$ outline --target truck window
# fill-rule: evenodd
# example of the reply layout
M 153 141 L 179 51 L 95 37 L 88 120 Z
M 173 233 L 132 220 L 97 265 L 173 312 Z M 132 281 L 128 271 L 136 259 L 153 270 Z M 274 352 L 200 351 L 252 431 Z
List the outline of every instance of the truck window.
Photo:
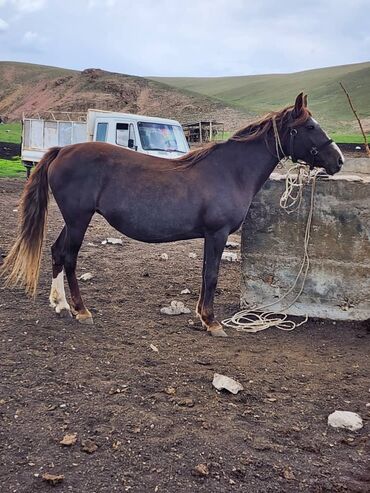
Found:
M 108 123 L 104 122 L 99 122 L 97 125 L 96 137 L 96 141 L 104 142 L 106 141 L 107 133 Z
M 116 144 L 127 147 L 128 146 L 129 132 L 129 124 L 125 123 L 117 123 L 116 126 Z
M 123 123 L 117 123 L 116 126 L 116 144 L 127 147 L 129 146 L 129 139 L 130 139 L 134 142 L 135 140 L 133 124 Z
M 166 124 L 151 122 L 138 122 L 138 128 L 143 150 L 156 150 L 172 152 L 174 151 L 186 153 L 188 149 L 181 127 L 176 125 Z

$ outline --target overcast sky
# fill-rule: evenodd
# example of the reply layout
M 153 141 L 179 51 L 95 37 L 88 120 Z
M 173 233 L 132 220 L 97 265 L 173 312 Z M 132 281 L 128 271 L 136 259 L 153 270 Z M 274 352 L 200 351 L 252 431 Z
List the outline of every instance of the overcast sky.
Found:
M 20 61 L 78 69 L 95 67 L 117 72 L 140 75 L 183 76 L 218 76 L 286 72 L 292 72 L 312 68 L 366 61 L 370 60 L 370 33 L 369 22 L 370 0 L 184 0 L 0 0 L 0 60 Z

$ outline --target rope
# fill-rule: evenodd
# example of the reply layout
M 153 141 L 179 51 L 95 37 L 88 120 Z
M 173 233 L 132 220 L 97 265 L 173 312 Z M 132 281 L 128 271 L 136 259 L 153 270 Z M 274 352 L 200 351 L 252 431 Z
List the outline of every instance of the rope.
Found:
M 223 320 L 222 324 L 227 327 L 234 328 L 238 331 L 254 333 L 271 327 L 275 327 L 281 330 L 290 331 L 304 324 L 308 319 L 306 314 L 304 321 L 297 323 L 288 319 L 286 313 L 276 313 L 272 311 L 266 311 L 266 308 L 270 308 L 286 299 L 288 295 L 292 293 L 302 277 L 298 293 L 294 296 L 293 300 L 281 309 L 281 312 L 287 311 L 298 299 L 303 291 L 310 265 L 310 260 L 308 251 L 314 206 L 314 198 L 317 170 L 310 173 L 306 165 L 298 164 L 289 169 L 286 176 L 285 185 L 285 189 L 280 200 L 280 206 L 289 214 L 297 210 L 302 202 L 303 188 L 306 183 L 312 182 L 310 201 L 310 207 L 305 228 L 304 243 L 304 251 L 300 268 L 296 277 L 292 285 L 284 295 L 274 302 L 260 306 L 254 306 L 248 309 L 239 311 L 230 318 Z M 280 155 L 278 148 L 282 149 L 276 126 L 275 124 L 274 128 L 277 154 L 278 160 Z

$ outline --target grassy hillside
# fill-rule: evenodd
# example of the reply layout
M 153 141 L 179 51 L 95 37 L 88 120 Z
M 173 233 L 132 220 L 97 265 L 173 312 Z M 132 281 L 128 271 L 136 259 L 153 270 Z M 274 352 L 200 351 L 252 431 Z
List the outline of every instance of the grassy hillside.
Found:
M 87 69 L 82 72 L 32 64 L 9 62 L 0 62 L 0 115 L 14 121 L 21 119 L 23 113 L 29 116 L 41 114 L 45 116 L 51 111 L 58 116 L 62 112 L 85 112 L 89 108 L 93 108 L 174 118 L 182 122 L 196 121 L 203 117 L 223 121 L 227 129 L 235 128 L 250 121 L 250 116 L 239 110 L 229 106 L 218 99 L 178 89 L 146 78 L 104 71 L 99 69 Z
M 21 139 L 21 133 L 22 129 L 21 127 L 21 123 L 12 123 L 8 124 L 0 124 L 0 142 L 12 143 L 16 143 L 16 144 L 20 143 Z
M 353 116 L 339 82 L 343 82 L 349 92 L 360 115 L 365 121 L 365 126 L 370 127 L 370 62 L 332 67 L 287 74 L 229 77 L 203 78 L 170 78 L 156 77 L 152 79 L 180 89 L 196 92 L 216 98 L 235 107 L 259 114 L 265 113 L 273 109 L 278 109 L 293 102 L 296 95 L 302 90 L 308 93 L 310 106 L 316 117 L 325 124 L 328 130 L 357 131 Z

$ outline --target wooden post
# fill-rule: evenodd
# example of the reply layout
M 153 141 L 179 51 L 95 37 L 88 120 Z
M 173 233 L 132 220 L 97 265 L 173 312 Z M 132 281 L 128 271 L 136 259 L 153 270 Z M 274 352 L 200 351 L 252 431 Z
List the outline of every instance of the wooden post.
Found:
M 353 105 L 350 97 L 344 86 L 340 81 L 339 83 L 345 94 L 348 100 L 350 106 L 356 118 L 363 136 L 365 145 L 365 151 L 368 157 L 370 157 L 370 151 L 369 146 L 367 142 L 367 138 L 363 128 L 361 122 Z

